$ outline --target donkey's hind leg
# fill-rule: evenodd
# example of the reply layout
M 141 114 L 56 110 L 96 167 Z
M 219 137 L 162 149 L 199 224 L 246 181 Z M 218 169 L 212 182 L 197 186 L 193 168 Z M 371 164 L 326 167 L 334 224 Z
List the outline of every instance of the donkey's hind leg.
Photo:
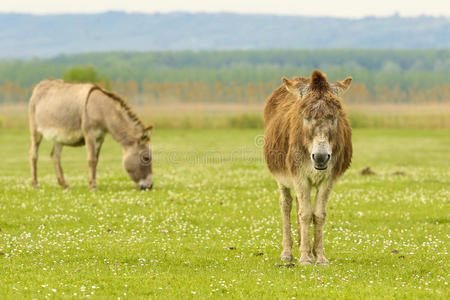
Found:
M 54 143 L 51 153 L 51 157 L 53 161 L 57 178 L 59 185 L 60 185 L 64 188 L 68 188 L 69 187 L 66 183 L 64 178 L 63 171 L 61 165 L 61 154 L 63 146 L 62 144 L 55 142 Z
M 292 243 L 293 245 L 291 234 L 291 222 L 290 217 L 292 206 L 292 198 L 290 193 L 290 189 L 286 187 L 279 183 L 278 184 L 280 192 L 280 197 L 279 201 L 282 218 L 282 230 L 283 234 L 282 245 L 283 249 L 281 255 L 281 260 L 288 261 L 292 261 L 293 257 L 292 252 Z
M 31 137 L 30 154 L 30 162 L 32 177 L 32 186 L 35 188 L 39 188 L 37 177 L 37 170 L 38 150 L 42 139 L 42 135 L 32 126 L 30 126 Z

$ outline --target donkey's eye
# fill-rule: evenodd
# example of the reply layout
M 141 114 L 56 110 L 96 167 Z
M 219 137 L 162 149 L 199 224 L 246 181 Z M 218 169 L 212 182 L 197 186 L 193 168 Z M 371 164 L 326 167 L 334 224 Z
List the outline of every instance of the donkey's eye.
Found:
M 143 159 L 146 163 L 147 162 L 151 160 L 150 159 L 148 156 L 144 156 Z

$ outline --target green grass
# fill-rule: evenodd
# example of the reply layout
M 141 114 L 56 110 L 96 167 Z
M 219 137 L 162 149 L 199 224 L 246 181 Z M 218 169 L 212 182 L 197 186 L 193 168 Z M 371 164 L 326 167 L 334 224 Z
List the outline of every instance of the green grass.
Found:
M 151 191 L 139 192 L 121 167 L 121 148 L 109 137 L 102 151 L 98 174 L 98 191 L 89 191 L 85 148 L 64 148 L 63 153 L 63 167 L 71 190 L 58 188 L 49 155 L 50 143 L 44 141 L 41 147 L 39 165 L 40 190 L 31 189 L 28 161 L 28 133 L 24 131 L 0 131 L 1 162 L 0 170 L 0 298 L 67 298 L 88 296 L 107 298 L 219 298 L 223 297 L 265 299 L 280 298 L 319 298 L 449 299 L 448 276 L 450 271 L 448 260 L 450 209 L 449 196 L 450 131 L 354 130 L 354 160 L 351 168 L 338 183 L 329 201 L 324 240 L 326 252 L 331 265 L 327 267 L 306 266 L 280 267 L 281 223 L 276 185 L 262 161 L 260 148 L 254 145 L 261 130 L 156 130 L 153 137 L 155 188 Z M 358 171 L 369 165 L 378 175 L 360 176 Z M 392 175 L 399 170 L 405 175 Z M 296 248 L 294 254 L 297 260 L 299 255 Z

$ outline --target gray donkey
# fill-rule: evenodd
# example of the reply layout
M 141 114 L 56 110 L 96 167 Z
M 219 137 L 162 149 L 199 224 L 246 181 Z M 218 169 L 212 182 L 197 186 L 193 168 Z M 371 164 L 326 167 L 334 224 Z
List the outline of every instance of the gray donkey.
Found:
M 94 84 L 86 83 L 69 83 L 56 79 L 46 79 L 37 84 L 33 91 L 29 104 L 29 119 L 31 138 L 30 160 L 32 175 L 32 185 L 36 188 L 38 187 L 37 172 L 38 149 L 43 136 L 54 143 L 51 155 L 54 165 L 58 182 L 64 188 L 68 187 L 64 178 L 60 160 L 63 146 L 80 146 L 86 144 L 89 169 L 90 173 L 89 182 L 91 188 L 96 189 L 96 169 L 100 150 L 106 133 L 110 133 L 115 140 L 122 146 L 124 167 L 133 181 L 137 183 L 140 189 L 151 189 L 153 184 L 152 169 L 152 153 L 149 145 L 152 126 L 145 127 L 124 99 Z

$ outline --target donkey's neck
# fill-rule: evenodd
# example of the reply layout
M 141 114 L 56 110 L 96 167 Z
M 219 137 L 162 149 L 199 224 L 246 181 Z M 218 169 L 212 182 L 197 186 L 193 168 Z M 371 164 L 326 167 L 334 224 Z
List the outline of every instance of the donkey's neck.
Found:
M 108 118 L 107 125 L 107 129 L 111 136 L 123 147 L 121 148 L 126 148 L 136 143 L 140 138 L 142 134 L 142 128 L 128 117 L 125 113 L 117 109 L 116 108 L 112 114 Z
M 110 133 L 115 140 L 124 148 L 128 148 L 137 142 L 143 136 L 144 127 L 142 123 L 127 104 L 126 101 L 115 94 L 97 87 L 98 88 L 93 89 L 89 97 L 89 101 L 87 103 L 87 112 L 91 121 L 99 126 L 104 130 Z
M 136 143 L 141 137 L 143 133 L 143 126 L 138 122 L 130 116 L 130 115 L 126 110 L 122 109 L 119 105 L 115 104 L 113 99 L 106 99 L 109 103 L 102 103 L 107 105 L 101 105 L 103 111 L 104 121 L 104 126 L 111 135 L 122 147 L 122 148 L 126 148 Z

